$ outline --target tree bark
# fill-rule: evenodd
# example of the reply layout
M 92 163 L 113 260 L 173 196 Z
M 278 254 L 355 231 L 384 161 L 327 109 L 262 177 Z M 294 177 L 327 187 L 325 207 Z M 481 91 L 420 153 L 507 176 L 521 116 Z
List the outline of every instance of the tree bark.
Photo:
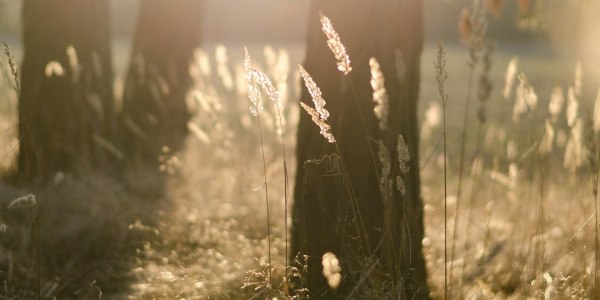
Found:
M 111 143 L 114 132 L 114 112 L 109 27 L 109 13 L 107 0 L 25 0 L 23 4 L 24 50 L 24 58 L 21 70 L 21 86 L 19 105 L 20 152 L 18 162 L 18 169 L 21 178 L 29 180 L 43 179 L 60 170 L 71 169 L 90 163 L 104 166 L 111 155 L 118 155 Z M 67 54 L 69 46 L 72 50 Z
M 186 130 L 186 126 L 190 116 L 186 106 L 186 95 L 192 84 L 192 80 L 189 74 L 189 66 L 192 60 L 194 51 L 200 42 L 203 0 L 145 0 L 141 2 L 132 58 L 123 98 L 122 122 L 124 127 L 124 146 L 129 156 L 135 160 L 155 160 L 162 145 L 177 147 L 177 141 Z
M 426 282 L 426 271 L 421 246 L 424 233 L 419 171 L 417 106 L 420 78 L 420 56 L 422 48 L 422 8 L 420 0 L 340 0 L 318 1 L 311 2 L 309 17 L 308 39 L 304 67 L 313 77 L 322 92 L 331 116 L 328 121 L 337 140 L 356 199 L 360 213 L 355 217 L 362 218 L 365 230 L 354 234 L 365 236 L 366 242 L 362 244 L 361 255 L 378 259 L 392 280 L 402 298 L 428 299 L 429 291 Z M 376 145 L 373 141 L 382 140 L 392 154 L 392 180 L 399 174 L 396 146 L 399 133 L 403 136 L 409 148 L 411 159 L 409 164 L 410 170 L 404 177 L 407 190 L 404 197 L 394 190 L 391 212 L 387 212 L 391 223 L 386 225 L 378 175 L 380 168 Z M 303 183 L 307 171 L 298 167 L 294 195 L 291 257 L 299 253 L 321 258 L 323 250 L 311 252 L 306 245 L 319 242 L 319 231 L 308 232 L 307 215 L 314 212 L 304 211 L 300 205 L 311 201 Z M 319 158 L 336 150 L 319 133 L 318 128 L 306 114 L 301 114 L 298 133 L 297 159 L 300 167 L 307 160 Z M 390 103 L 388 129 L 384 131 L 380 130 L 375 116 L 370 77 L 369 60 L 373 56 L 380 62 Z M 335 59 L 328 46 L 319 21 L 319 11 L 330 18 L 349 54 L 353 71 L 345 76 L 337 70 Z M 393 245 L 392 255 L 379 245 L 386 239 Z M 311 103 L 311 97 L 307 90 L 303 88 L 301 101 Z M 346 275 L 343 280 L 361 280 Z

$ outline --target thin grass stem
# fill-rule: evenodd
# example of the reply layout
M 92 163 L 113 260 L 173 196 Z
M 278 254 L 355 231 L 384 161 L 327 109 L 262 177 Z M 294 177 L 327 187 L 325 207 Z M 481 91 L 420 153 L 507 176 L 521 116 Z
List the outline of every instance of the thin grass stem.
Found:
M 257 115 L 257 118 L 260 138 L 263 166 L 264 181 L 265 193 L 266 206 L 267 216 L 267 228 L 268 250 L 268 270 L 269 282 L 271 286 L 273 286 L 272 281 L 272 275 L 271 270 L 272 266 L 271 255 L 271 244 L 270 221 L 269 201 L 268 190 L 268 186 L 266 166 L 266 161 L 265 156 L 264 145 L 260 115 Z

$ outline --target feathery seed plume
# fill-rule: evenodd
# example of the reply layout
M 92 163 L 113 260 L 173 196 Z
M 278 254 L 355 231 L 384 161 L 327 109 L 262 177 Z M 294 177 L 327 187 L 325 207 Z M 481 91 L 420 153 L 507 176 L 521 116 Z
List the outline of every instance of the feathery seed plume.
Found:
M 329 18 L 322 13 L 320 13 L 320 21 L 322 26 L 322 30 L 328 38 L 327 43 L 329 47 L 334 54 L 337 61 L 338 70 L 342 72 L 346 75 L 352 71 L 352 67 L 350 65 L 350 59 L 346 51 L 345 47 L 342 43 L 339 35 L 334 28 Z
M 310 94 L 312 99 L 315 106 L 315 110 L 319 113 L 321 119 L 325 121 L 330 115 L 328 111 L 324 107 L 326 103 L 322 96 L 322 94 L 320 90 L 308 72 L 299 64 L 299 70 L 301 75 Z
M 375 103 L 374 112 L 379 121 L 379 126 L 381 130 L 387 129 L 389 106 L 389 101 L 387 93 L 385 87 L 385 80 L 383 74 L 382 74 L 380 65 L 377 60 L 372 56 L 369 61 L 370 68 L 371 74 L 371 78 L 370 82 L 373 90 L 373 99 Z
M 252 104 L 250 108 L 251 112 L 255 117 L 260 116 L 263 112 L 263 107 L 260 90 L 252 72 L 251 61 L 247 48 L 245 48 L 245 53 L 244 66 L 246 70 L 246 73 L 248 85 L 248 95 Z
M 268 99 L 272 101 L 276 107 L 276 108 L 281 109 L 281 104 L 279 100 L 279 96 L 277 90 L 273 85 L 270 79 L 263 73 L 252 68 L 251 72 L 254 80 L 262 89 L 265 93 Z
M 273 102 L 276 111 L 275 115 L 278 125 L 277 132 L 283 132 L 283 126 L 284 122 L 282 113 L 283 109 L 282 103 L 280 99 L 278 91 L 273 84 L 269 78 L 263 73 L 259 71 L 254 68 L 252 68 L 251 61 L 247 48 L 245 46 L 245 52 L 244 67 L 246 70 L 249 84 L 248 88 L 249 94 L 252 93 L 254 97 L 258 91 L 251 89 L 258 89 L 259 86 L 270 101 Z M 249 87 L 252 85 L 254 87 Z
M 568 101 L 566 114 L 567 116 L 567 122 L 569 126 L 569 127 L 573 128 L 578 118 L 579 103 L 577 98 L 576 93 L 573 87 L 570 87 L 568 91 Z
M 507 68 L 505 75 L 505 84 L 504 88 L 503 93 L 504 98 L 506 99 L 510 98 L 514 84 L 514 79 L 516 78 L 518 61 L 516 57 L 511 59 Z
M 406 195 L 406 186 L 404 182 L 404 181 L 401 176 L 397 176 L 396 179 L 396 186 L 402 197 Z
M 410 169 L 408 165 L 410 159 L 410 155 L 409 150 L 402 135 L 398 135 L 397 147 L 399 166 L 399 168 L 402 174 L 398 175 L 396 178 L 396 186 L 401 195 L 405 197 L 406 191 L 406 186 L 402 177 L 404 175 L 408 173 Z
M 552 91 L 549 105 L 548 110 L 553 119 L 556 120 L 562 110 L 564 102 L 564 98 L 563 89 L 559 86 L 555 86 Z
M 527 78 L 522 72 L 517 77 L 519 81 L 519 85 L 516 91 L 516 100 L 513 109 L 513 113 L 512 117 L 514 122 L 518 123 L 521 115 L 530 111 L 534 111 L 537 105 L 538 99 L 537 95 L 534 90 L 532 86 L 528 83 Z
M 545 134 L 539 146 L 539 153 L 542 154 L 548 154 L 552 152 L 554 143 L 555 135 L 555 130 L 553 125 L 551 121 L 547 119 L 545 122 Z
M 441 98 L 442 104 L 444 107 L 447 103 L 448 95 L 445 91 L 445 83 L 448 78 L 448 72 L 447 74 L 445 55 L 446 57 L 446 52 L 444 49 L 443 44 L 439 41 L 438 46 L 437 58 L 434 64 L 436 71 L 436 78 L 438 86 L 438 92 Z
M 37 205 L 37 201 L 35 195 L 31 194 L 28 194 L 28 195 L 15 199 L 12 201 L 10 203 L 7 207 L 9 209 L 29 208 Z
M 599 88 L 595 102 L 594 106 L 593 123 L 594 132 L 597 133 L 600 131 L 600 88 Z
M 583 122 L 580 118 L 576 118 L 576 120 L 570 131 L 570 136 L 565 149 L 564 158 L 563 163 L 564 167 L 573 173 L 575 173 L 577 169 L 583 166 L 586 160 L 587 156 L 587 150 L 583 144 Z
M 69 45 L 66 50 L 69 62 L 69 65 L 72 71 L 72 78 L 75 82 L 77 80 L 80 72 L 79 61 L 76 49 L 71 45 Z
M 336 141 L 334 137 L 331 133 L 331 127 L 322 119 L 320 117 L 319 113 L 309 106 L 304 103 L 305 102 L 300 102 L 300 104 L 311 117 L 313 122 L 320 128 L 320 134 L 324 137 L 331 143 L 335 143 Z
M 59 62 L 55 61 L 49 61 L 45 68 L 45 76 L 49 78 L 53 76 L 57 76 L 60 77 L 64 75 L 64 70 L 62 66 Z
M 228 67 L 228 61 L 227 48 L 223 45 L 217 45 L 215 52 L 215 58 L 217 62 L 217 73 L 221 80 L 224 87 L 229 91 L 233 91 L 234 87 L 234 81 L 230 71 Z
M 9 45 L 4 42 L 2 42 L 4 49 L 4 53 L 6 56 L 8 60 L 11 75 L 12 75 L 14 82 L 13 86 L 12 86 L 14 90 L 18 93 L 20 92 L 20 76 L 16 61 L 11 51 Z
M 337 289 L 341 281 L 341 268 L 339 264 L 339 261 L 335 255 L 331 252 L 326 252 L 322 257 L 323 274 L 327 280 L 329 286 L 333 289 Z
M 408 173 L 409 169 L 408 163 L 410 160 L 410 155 L 408 147 L 402 135 L 398 136 L 397 146 L 399 165 L 401 172 L 405 174 Z
M 380 177 L 380 190 L 382 194 L 382 198 L 385 212 L 390 207 L 392 195 L 391 196 L 392 190 L 393 182 L 390 178 L 391 170 L 391 156 L 388 150 L 381 139 L 378 143 L 379 149 L 378 154 L 382 169 Z
M 582 93 L 583 85 L 583 71 L 581 62 L 577 62 L 574 73 L 574 86 L 575 94 L 578 98 L 581 97 Z

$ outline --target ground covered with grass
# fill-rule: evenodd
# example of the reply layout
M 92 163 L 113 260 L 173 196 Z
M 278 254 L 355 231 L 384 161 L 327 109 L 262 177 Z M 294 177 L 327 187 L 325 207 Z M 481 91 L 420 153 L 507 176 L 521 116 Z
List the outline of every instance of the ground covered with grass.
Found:
M 250 113 L 242 64 L 243 46 L 209 46 L 197 54 L 193 68 L 196 90 L 187 104 L 196 114 L 189 126 L 190 133 L 181 149 L 164 149 L 155 166 L 136 169 L 115 178 L 87 170 L 56 175 L 44 189 L 35 192 L 38 206 L 24 209 L 7 209 L 11 201 L 31 191 L 0 185 L 0 220 L 7 226 L 0 234 L 0 279 L 5 282 L 0 292 L 8 297 L 23 298 L 50 295 L 74 295 L 85 297 L 220 299 L 234 299 L 286 295 L 281 280 L 284 273 L 286 241 L 283 154 L 272 108 L 268 106 L 262 129 L 266 173 L 264 169 L 258 124 Z M 480 126 L 477 120 L 477 96 L 469 106 L 464 170 L 459 172 L 463 119 L 468 82 L 467 51 L 460 46 L 446 46 L 448 67 L 448 181 L 444 192 L 441 110 L 434 71 L 435 46 L 428 46 L 423 55 L 420 117 L 422 121 L 421 166 L 427 237 L 423 240 L 433 297 L 444 298 L 444 282 L 447 277 L 452 298 L 480 299 L 571 298 L 591 297 L 594 279 L 595 243 L 594 152 L 591 124 L 594 98 L 576 97 L 576 61 L 565 59 L 551 51 L 525 45 L 497 48 L 492 56 L 493 64 L 489 76 L 495 87 L 487 104 L 488 120 Z M 284 134 L 289 178 L 294 178 L 295 128 L 299 112 L 297 102 L 299 79 L 294 66 L 301 61 L 302 49 L 291 44 L 267 48 L 249 47 L 255 62 L 274 80 L 283 96 L 287 121 Z M 10 77 L 3 62 L 2 78 L 0 132 L 0 168 L 9 169 L 16 150 L 15 111 L 16 96 L 10 89 Z M 528 82 L 516 78 L 509 97 L 504 97 L 505 74 L 512 57 L 518 57 L 517 73 L 522 71 Z M 529 85 L 537 95 L 535 106 L 528 100 L 515 121 L 515 104 Z M 269 244 L 274 289 L 266 289 L 268 279 Z M 268 186 L 269 211 L 268 215 L 264 190 Z M 477 70 L 471 94 L 476 95 Z M 267 233 L 267 218 L 270 225 L 270 239 Z M 458 196 L 459 176 L 462 190 Z

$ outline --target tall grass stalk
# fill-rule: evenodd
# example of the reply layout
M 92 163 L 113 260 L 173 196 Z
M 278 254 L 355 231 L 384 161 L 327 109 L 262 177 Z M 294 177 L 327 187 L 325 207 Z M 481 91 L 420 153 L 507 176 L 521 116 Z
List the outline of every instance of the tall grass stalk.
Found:
M 480 105 L 477 117 L 478 119 L 476 137 L 476 142 L 474 167 L 471 184 L 470 198 L 468 207 L 466 233 L 464 248 L 464 259 L 461 273 L 463 278 L 470 258 L 468 254 L 469 250 L 469 246 L 470 228 L 472 224 L 472 214 L 475 200 L 476 188 L 480 170 L 481 160 L 481 148 L 483 141 L 483 131 L 487 116 L 486 115 L 486 104 L 491 94 L 492 88 L 492 84 L 489 79 L 489 74 L 492 64 L 491 57 L 493 50 L 493 45 L 491 41 L 483 37 L 485 40 L 485 46 L 483 49 L 481 60 L 481 72 L 479 77 L 478 96 Z M 459 298 L 462 298 L 462 287 L 459 287 Z
M 596 172 L 594 180 L 593 191 L 594 200 L 595 224 L 594 235 L 595 239 L 594 250 L 595 254 L 594 271 L 594 280 L 592 298 L 597 299 L 599 298 L 598 281 L 598 263 L 600 259 L 600 254 L 598 250 L 599 243 L 598 227 L 599 223 L 598 210 L 598 192 L 600 177 L 600 149 L 597 141 L 596 168 Z M 600 93 L 599 96 L 600 99 Z
M 460 207 L 462 192 L 465 159 L 466 153 L 467 131 L 468 115 L 470 103 L 473 75 L 474 72 L 472 66 L 470 68 L 468 79 L 466 102 L 464 108 L 463 126 L 462 126 L 460 150 L 458 168 L 458 180 L 456 198 L 455 219 L 453 225 L 453 232 L 452 239 L 453 241 L 451 251 L 449 279 L 451 283 L 453 279 L 453 271 L 456 246 L 456 239 L 458 232 L 460 217 Z
M 285 273 L 286 277 L 285 281 L 287 285 L 288 263 L 288 203 L 289 181 L 287 165 L 287 160 L 285 138 L 285 129 L 283 123 L 283 108 L 279 93 L 271 93 L 270 98 L 274 105 L 277 116 L 277 120 L 279 124 L 279 134 L 281 141 L 282 153 L 283 157 L 284 179 L 284 224 L 285 228 L 284 232 L 285 246 Z M 268 81 L 266 85 L 270 85 Z M 272 89 L 272 86 L 267 87 Z
M 252 69 L 251 62 L 247 49 L 245 49 L 245 56 L 244 65 L 246 72 L 248 87 L 248 95 L 252 104 L 250 108 L 251 113 L 256 117 L 258 125 L 260 140 L 263 168 L 265 195 L 267 218 L 267 229 L 268 251 L 268 274 L 270 287 L 272 287 L 272 272 L 271 248 L 270 219 L 268 183 L 264 143 L 261 120 L 261 115 L 263 112 L 263 106 L 260 93 L 259 84 L 262 84 L 263 88 L 265 88 L 268 96 L 273 97 L 273 89 L 269 89 L 267 79 L 262 77 L 262 74 L 258 73 L 256 70 Z
M 31 210 L 32 219 L 31 220 L 31 238 L 34 245 L 34 251 L 33 265 L 35 265 L 37 296 L 38 300 L 42 298 L 42 285 L 41 262 L 40 230 L 41 226 L 39 204 L 36 204 Z M 18 97 L 21 97 L 21 84 L 20 77 L 21 77 L 17 63 L 11 50 L 8 44 L 4 42 L 2 42 L 4 53 L 7 58 L 13 81 L 12 87 Z M 33 189 L 29 162 L 27 162 L 25 173 L 29 192 L 31 193 Z M 19 118 L 19 122 L 24 122 L 22 128 L 27 131 L 27 136 L 31 136 L 29 122 L 25 122 Z M 38 169 L 41 170 L 40 164 L 42 164 L 39 159 L 36 160 L 38 164 Z M 25 151 L 32 151 L 27 146 Z M 20 139 L 23 139 L 27 137 L 21 136 Z
M 438 48 L 437 59 L 434 63 L 436 71 L 436 78 L 438 86 L 438 92 L 442 103 L 443 129 L 443 153 L 444 175 L 444 291 L 445 299 L 448 299 L 448 288 L 447 243 L 447 200 L 448 196 L 447 189 L 447 157 L 446 112 L 446 108 L 448 99 L 448 95 L 445 89 L 445 83 L 448 77 L 445 58 L 446 54 L 441 40 L 438 44 Z
M 485 24 L 483 18 L 485 13 L 479 1 L 472 1 L 469 9 L 464 10 L 462 22 L 469 22 L 470 26 L 468 30 L 462 33 L 468 43 L 469 57 L 467 64 L 469 71 L 464 110 L 459 159 L 458 182 L 456 200 L 456 210 L 453 232 L 453 240 L 450 261 L 449 281 L 452 283 L 453 277 L 454 262 L 456 246 L 456 239 L 458 232 L 460 216 L 460 205 L 461 201 L 465 159 L 466 158 L 467 128 L 472 87 L 475 68 L 478 63 L 482 43 L 485 32 Z
M 600 295 L 598 287 L 598 263 L 600 260 L 600 254 L 598 250 L 599 244 L 599 236 L 598 232 L 599 228 L 598 206 L 598 192 L 600 181 L 600 140 L 597 135 L 600 131 L 600 88 L 598 92 L 594 107 L 594 113 L 593 117 L 596 153 L 595 172 L 593 187 L 594 207 L 595 216 L 594 243 L 595 260 L 594 263 L 594 282 L 592 295 L 594 299 L 598 299 Z

